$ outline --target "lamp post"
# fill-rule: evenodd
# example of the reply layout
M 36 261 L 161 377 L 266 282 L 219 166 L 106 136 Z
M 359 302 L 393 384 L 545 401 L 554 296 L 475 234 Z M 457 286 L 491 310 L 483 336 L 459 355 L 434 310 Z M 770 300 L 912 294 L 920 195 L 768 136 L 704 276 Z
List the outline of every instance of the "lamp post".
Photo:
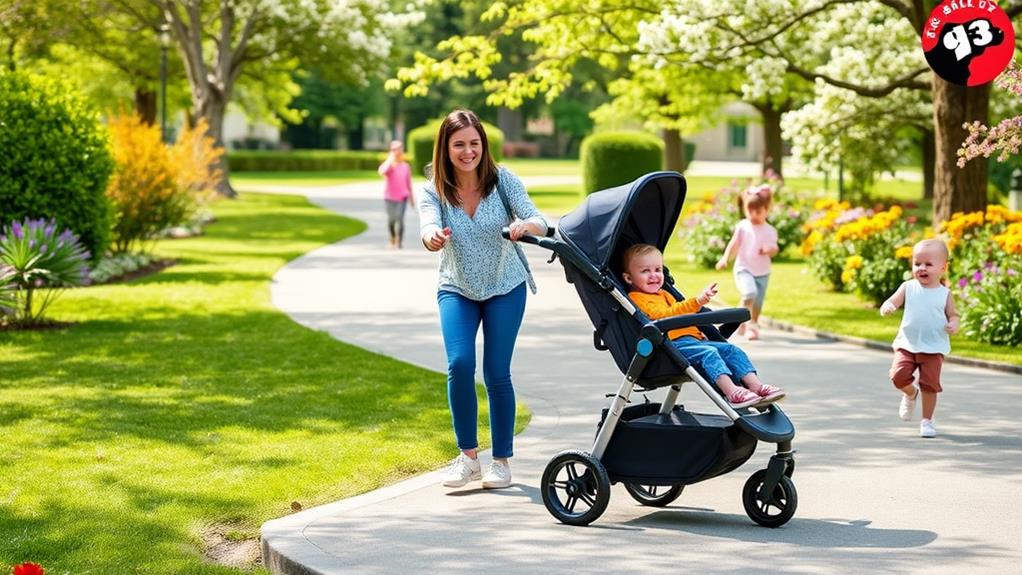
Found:
M 161 136 L 164 142 L 168 142 L 167 119 L 167 103 L 166 94 L 167 72 L 167 52 L 170 41 L 170 33 L 168 24 L 165 22 L 160 26 L 159 35 L 159 39 L 161 47 L 160 70 L 161 94 Z

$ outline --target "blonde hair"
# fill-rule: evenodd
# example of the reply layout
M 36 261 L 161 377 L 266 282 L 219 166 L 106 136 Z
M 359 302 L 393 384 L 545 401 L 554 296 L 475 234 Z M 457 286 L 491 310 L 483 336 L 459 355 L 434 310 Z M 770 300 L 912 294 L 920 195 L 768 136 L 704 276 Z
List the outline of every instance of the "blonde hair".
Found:
M 913 253 L 917 252 L 917 251 L 931 247 L 938 247 L 946 263 L 950 258 L 950 254 L 946 244 L 942 240 L 934 238 L 929 238 L 917 242 L 913 248 Z
M 633 259 L 647 254 L 656 253 L 662 257 L 662 254 L 659 249 L 652 245 L 648 244 L 635 244 L 628 248 L 622 255 L 623 271 L 627 271 Z
M 740 203 L 744 213 L 747 215 L 749 209 L 769 208 L 772 202 L 772 190 L 768 183 L 756 186 L 751 186 L 744 191 L 740 199 Z

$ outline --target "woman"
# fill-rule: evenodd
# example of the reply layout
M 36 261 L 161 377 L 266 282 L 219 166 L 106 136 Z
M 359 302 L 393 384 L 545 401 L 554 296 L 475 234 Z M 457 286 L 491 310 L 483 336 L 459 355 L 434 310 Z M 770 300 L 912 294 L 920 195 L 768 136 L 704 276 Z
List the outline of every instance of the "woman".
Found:
M 438 298 L 443 339 L 448 361 L 448 397 L 457 444 L 462 452 L 444 475 L 443 485 L 457 488 L 481 477 L 483 488 L 503 488 L 512 483 L 508 460 L 512 455 L 516 400 L 509 370 L 513 351 L 525 306 L 527 283 L 535 294 L 535 285 L 520 248 L 500 235 L 502 227 L 509 226 L 512 241 L 527 234 L 546 235 L 548 225 L 533 204 L 519 178 L 505 168 L 497 168 L 489 151 L 486 133 L 476 114 L 466 110 L 455 110 L 441 123 L 434 147 L 431 181 L 425 185 L 420 201 L 421 239 L 428 251 L 440 251 Z M 484 331 L 483 376 L 488 394 L 493 460 L 484 475 L 477 457 L 477 403 L 475 391 L 475 342 L 480 323 Z M 507 207 L 501 197 L 501 190 L 507 200 Z
M 390 152 L 387 158 L 378 168 L 378 173 L 386 179 L 384 195 L 390 236 L 389 248 L 402 248 L 405 209 L 408 202 L 415 207 L 412 191 L 411 171 L 409 164 L 405 161 L 402 143 L 395 139 L 390 145 Z

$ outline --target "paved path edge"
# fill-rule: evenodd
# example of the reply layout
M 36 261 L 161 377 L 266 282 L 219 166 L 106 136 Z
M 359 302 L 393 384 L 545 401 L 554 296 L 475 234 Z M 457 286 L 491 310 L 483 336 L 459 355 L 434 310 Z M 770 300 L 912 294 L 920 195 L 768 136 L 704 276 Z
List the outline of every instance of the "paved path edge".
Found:
M 821 340 L 836 341 L 858 345 L 866 348 L 884 351 L 892 351 L 891 343 L 829 332 L 773 319 L 762 315 L 759 321 L 770 328 L 788 332 L 811 336 Z M 1022 374 L 1022 365 L 1017 365 L 994 361 L 961 356 L 952 354 L 945 357 L 945 362 L 1000 371 L 1009 373 Z

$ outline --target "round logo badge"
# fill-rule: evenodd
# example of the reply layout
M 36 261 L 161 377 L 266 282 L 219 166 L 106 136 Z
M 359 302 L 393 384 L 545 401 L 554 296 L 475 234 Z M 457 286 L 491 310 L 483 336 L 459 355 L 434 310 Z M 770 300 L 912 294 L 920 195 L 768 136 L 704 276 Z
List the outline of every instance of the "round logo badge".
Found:
M 988 0 L 945 0 L 935 7 L 923 27 L 921 39 L 926 59 L 935 73 L 948 82 L 963 86 L 978 86 L 990 82 L 1002 72 L 1011 60 L 1015 46 L 1015 36 L 1011 21 L 1001 7 Z

